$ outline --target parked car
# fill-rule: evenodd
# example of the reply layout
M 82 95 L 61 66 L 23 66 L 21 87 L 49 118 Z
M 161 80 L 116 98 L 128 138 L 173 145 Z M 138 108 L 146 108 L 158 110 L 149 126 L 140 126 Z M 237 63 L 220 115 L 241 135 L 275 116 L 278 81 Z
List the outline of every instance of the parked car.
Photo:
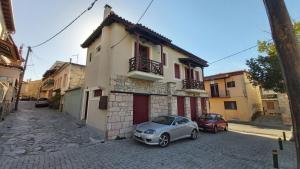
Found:
M 174 116 L 168 115 L 170 116 L 160 116 L 151 121 L 143 123 L 140 124 L 136 126 L 136 130 L 134 132 L 134 136 L 135 140 L 142 142 L 149 145 L 158 145 L 162 147 L 164 147 L 168 146 L 170 142 L 180 139 L 186 138 L 197 139 L 198 135 L 198 127 L 197 123 L 190 120 L 184 117 L 178 116 Z
M 214 113 L 207 113 L 209 114 L 204 114 L 200 116 L 197 120 L 197 123 L 199 127 L 199 130 L 207 131 L 211 131 L 215 133 L 217 133 L 219 131 L 228 131 L 228 122 L 223 119 L 222 115 Z
M 35 107 L 48 107 L 49 106 L 49 102 L 47 98 L 42 98 L 38 99 L 35 103 Z

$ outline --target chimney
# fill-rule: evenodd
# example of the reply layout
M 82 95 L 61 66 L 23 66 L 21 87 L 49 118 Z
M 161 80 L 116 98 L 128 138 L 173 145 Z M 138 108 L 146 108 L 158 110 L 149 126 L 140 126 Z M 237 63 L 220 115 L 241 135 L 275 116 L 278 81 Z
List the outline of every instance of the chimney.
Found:
M 104 11 L 103 20 L 107 18 L 107 17 L 111 12 L 112 7 L 107 4 L 104 6 Z

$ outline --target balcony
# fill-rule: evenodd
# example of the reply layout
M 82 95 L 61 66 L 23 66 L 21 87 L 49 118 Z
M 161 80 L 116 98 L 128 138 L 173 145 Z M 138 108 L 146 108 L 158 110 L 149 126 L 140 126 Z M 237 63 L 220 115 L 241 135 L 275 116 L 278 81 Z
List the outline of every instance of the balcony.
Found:
M 223 91 L 219 92 L 220 91 L 215 92 L 211 92 L 211 93 L 210 97 L 215 98 L 229 98 L 230 96 L 230 91 L 228 90 L 224 90 L 226 91 L 221 92 Z
M 147 59 L 138 58 L 140 59 L 134 58 L 129 59 L 129 71 L 128 76 L 134 78 L 153 81 L 158 80 L 162 80 L 163 78 L 163 67 L 162 63 L 155 61 Z
M 200 81 L 196 80 L 192 80 L 186 79 L 182 81 L 183 83 L 183 89 L 187 91 L 188 92 L 193 92 L 200 93 L 202 89 L 203 91 L 204 89 L 204 83 Z

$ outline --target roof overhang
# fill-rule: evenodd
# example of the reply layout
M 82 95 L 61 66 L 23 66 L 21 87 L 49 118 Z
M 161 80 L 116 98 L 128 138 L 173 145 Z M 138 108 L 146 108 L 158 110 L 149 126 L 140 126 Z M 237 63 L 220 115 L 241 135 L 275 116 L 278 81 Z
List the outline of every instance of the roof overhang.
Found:
M 200 67 L 202 68 L 207 66 L 207 63 L 202 61 L 198 59 L 196 59 L 189 57 L 191 58 L 179 58 L 179 61 L 183 64 L 193 67 Z
M 20 56 L 17 48 L 16 45 L 8 41 L 2 40 L 0 38 L 0 54 L 3 55 L 8 58 L 16 60 L 21 60 L 21 57 Z
M 1 0 L 1 5 L 2 9 L 5 22 L 6 26 L 6 27 L 10 33 L 14 33 L 15 31 L 15 27 L 13 13 L 12 5 L 12 1 L 10 0 Z

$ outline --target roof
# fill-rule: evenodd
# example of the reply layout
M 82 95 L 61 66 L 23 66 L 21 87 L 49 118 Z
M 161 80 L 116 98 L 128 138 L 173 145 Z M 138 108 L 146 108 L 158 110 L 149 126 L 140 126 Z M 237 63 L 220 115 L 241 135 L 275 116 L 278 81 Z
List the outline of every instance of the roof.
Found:
M 214 80 L 227 78 L 231 76 L 234 76 L 244 74 L 242 73 L 247 73 L 247 71 L 243 70 L 238 70 L 240 71 L 235 71 L 231 72 L 223 73 L 218 74 L 204 77 L 205 82 L 206 81 L 209 81 Z
M 195 59 L 193 60 L 198 60 L 199 64 L 200 62 L 203 68 L 208 66 L 207 61 L 206 61 L 191 53 L 185 50 L 174 44 L 173 44 L 171 40 L 156 32 L 147 27 L 140 24 L 135 24 L 119 16 L 113 12 L 111 12 L 97 28 L 83 43 L 80 47 L 86 48 L 92 44 L 102 33 L 102 29 L 104 26 L 108 26 L 116 22 L 124 25 L 126 30 L 130 33 L 137 32 L 146 39 L 151 41 L 155 43 L 159 43 L 168 46 L 173 49 L 188 56 L 189 57 Z
M 15 32 L 15 26 L 13 16 L 12 1 L 10 0 L 0 0 L 3 13 L 4 19 L 6 26 L 7 29 L 11 32 Z
M 61 65 L 58 69 L 55 70 L 54 74 L 58 74 L 57 73 L 62 71 L 66 66 L 71 65 L 81 67 L 83 68 L 87 66 L 75 63 L 65 62 L 65 63 Z

